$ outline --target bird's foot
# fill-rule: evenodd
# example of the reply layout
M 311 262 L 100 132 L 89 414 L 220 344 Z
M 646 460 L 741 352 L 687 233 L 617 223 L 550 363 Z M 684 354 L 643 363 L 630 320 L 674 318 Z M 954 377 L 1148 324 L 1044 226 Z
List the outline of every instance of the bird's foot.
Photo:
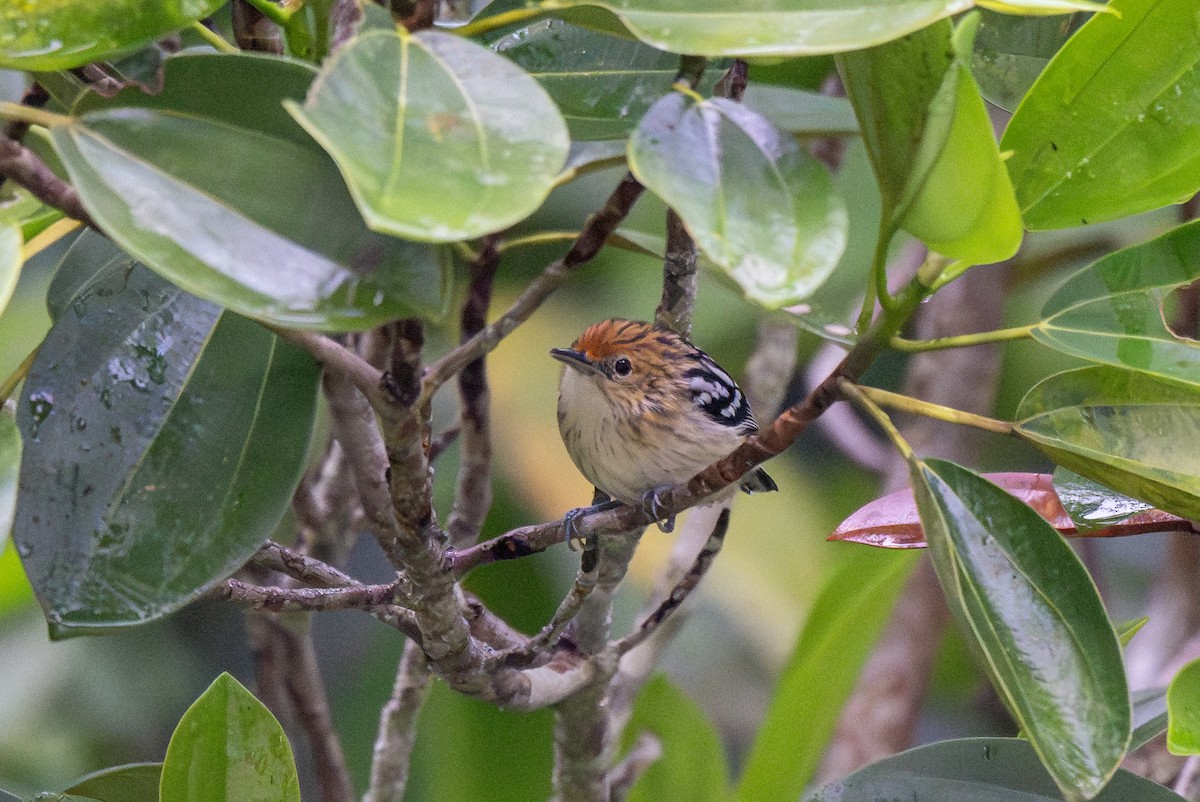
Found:
M 643 496 L 640 505 L 643 512 L 658 528 L 661 532 L 669 533 L 674 530 L 676 516 L 675 513 L 668 513 L 660 497 L 660 493 L 668 487 L 664 486 L 647 491 Z

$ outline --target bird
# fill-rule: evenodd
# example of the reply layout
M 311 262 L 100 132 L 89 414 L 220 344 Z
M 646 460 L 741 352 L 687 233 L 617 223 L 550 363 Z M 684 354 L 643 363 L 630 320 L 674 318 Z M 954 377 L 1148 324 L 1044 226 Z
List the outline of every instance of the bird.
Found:
M 708 355 L 674 331 L 660 324 L 615 318 L 591 325 L 567 348 L 552 348 L 549 354 L 562 363 L 557 414 L 560 435 L 573 462 L 598 491 L 592 507 L 568 512 L 568 541 L 574 520 L 587 511 L 612 507 L 614 502 L 640 507 L 666 531 L 672 530 L 674 515 L 662 520 L 658 495 L 661 490 L 687 480 L 734 450 L 759 428 L 745 395 L 730 375 Z M 775 481 L 759 466 L 742 477 L 737 486 L 748 493 L 778 490 Z

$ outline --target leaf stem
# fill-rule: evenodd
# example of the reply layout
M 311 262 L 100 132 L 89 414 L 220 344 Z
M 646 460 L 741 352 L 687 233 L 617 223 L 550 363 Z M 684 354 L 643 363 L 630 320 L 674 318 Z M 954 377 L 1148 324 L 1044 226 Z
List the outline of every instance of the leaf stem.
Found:
M 866 388 L 861 387 L 847 379 L 841 378 L 838 382 L 838 387 L 842 395 L 873 419 L 884 431 L 897 449 L 906 460 L 911 462 L 914 458 L 913 450 L 895 426 L 888 415 L 863 392 Z
M 17 103 L 2 101 L 0 105 L 0 119 L 12 120 L 33 125 L 38 125 L 49 128 L 74 122 L 72 117 Z
M 283 7 L 270 0 L 247 0 L 248 3 L 277 25 L 286 26 L 294 14 L 302 5 L 290 2 Z
M 1012 433 L 1013 425 L 1007 422 L 968 412 L 869 386 L 856 385 L 859 392 L 875 404 L 916 414 L 935 419 L 976 428 L 995 433 L 1007 435 Z
M 498 252 L 502 254 L 510 250 L 522 247 L 565 241 L 573 241 L 579 237 L 580 231 L 546 231 L 515 238 L 500 243 L 497 248 Z
M 892 349 L 906 353 L 915 353 L 1004 342 L 1029 338 L 1037 327 L 1037 323 L 1023 326 L 924 340 L 911 340 L 900 337 L 893 337 L 889 345 Z
M 26 378 L 37 355 L 40 348 L 40 345 L 33 349 L 11 375 L 4 380 L 3 384 L 0 384 L 0 405 L 6 402 L 11 396 L 21 382 Z
M 235 54 L 241 52 L 238 48 L 227 41 L 217 33 L 206 26 L 200 21 L 192 22 L 191 29 L 207 43 L 219 52 L 227 54 Z
M 505 12 L 480 20 L 470 22 L 466 24 L 449 30 L 451 32 L 464 37 L 473 37 L 532 18 L 542 12 L 538 9 L 520 8 Z
M 891 298 L 888 292 L 886 270 L 887 251 L 896 228 L 883 220 L 881 221 L 870 270 L 870 279 L 867 284 L 862 308 L 858 317 L 856 328 L 857 332 L 864 332 L 868 330 L 874 317 L 876 301 L 886 310 L 890 309 Z

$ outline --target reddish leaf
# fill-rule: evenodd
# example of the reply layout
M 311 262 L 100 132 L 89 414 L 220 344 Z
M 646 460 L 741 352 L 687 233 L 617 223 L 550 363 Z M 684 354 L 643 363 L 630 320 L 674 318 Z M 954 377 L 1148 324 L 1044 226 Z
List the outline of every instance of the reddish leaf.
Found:
M 1166 531 L 1197 532 L 1190 521 L 1155 509 L 1142 511 L 1114 525 L 1080 532 L 1064 508 L 1055 490 L 1051 474 L 1021 473 L 992 473 L 983 476 L 1030 506 L 1066 537 L 1114 537 Z M 865 505 L 844 520 L 827 539 L 833 541 L 846 541 L 886 548 L 924 548 L 926 544 L 911 489 L 904 489 L 887 495 Z

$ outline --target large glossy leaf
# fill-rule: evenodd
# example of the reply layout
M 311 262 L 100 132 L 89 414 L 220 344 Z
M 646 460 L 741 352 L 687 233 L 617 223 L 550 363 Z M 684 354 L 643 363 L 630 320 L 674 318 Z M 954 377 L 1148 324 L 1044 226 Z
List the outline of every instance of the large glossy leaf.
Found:
M 712 56 L 805 56 L 857 50 L 889 41 L 971 8 L 972 0 L 759 0 L 753 3 L 730 3 L 723 0 L 695 0 L 686 4 L 673 0 L 545 0 L 539 3 L 516 0 L 499 0 L 489 5 L 467 29 L 468 33 L 508 22 L 548 15 L 610 31 L 624 28 L 634 37 L 664 51 Z M 1098 4 L 1071 0 L 1023 0 L 1024 12 L 1058 13 L 1081 8 L 1097 9 Z
M 811 780 L 848 697 L 855 686 L 862 665 L 892 612 L 892 607 L 916 562 L 912 555 L 884 554 L 864 550 L 848 555 L 846 562 L 829 578 L 816 599 L 794 651 L 782 675 L 747 761 L 736 795 L 743 802 L 772 799 L 796 799 Z
M 308 355 L 280 341 L 256 324 L 179 290 L 129 258 L 98 234 L 89 233 L 76 242 L 64 263 L 50 295 L 58 301 L 58 318 L 31 369 L 17 413 L 25 443 L 13 539 L 56 636 L 152 620 L 180 607 L 241 566 L 278 524 L 300 475 L 314 415 L 318 368 Z
M 22 446 L 21 437 L 14 420 L 5 410 L 0 409 L 0 553 L 3 552 L 13 523 L 17 494 L 18 477 Z
M 181 802 L 300 802 L 299 784 L 293 754 L 282 727 L 265 706 L 229 674 L 223 672 L 184 714 L 171 738 L 162 767 L 160 799 Z
M 86 796 L 102 802 L 147 802 L 158 798 L 162 767 L 162 763 L 141 763 L 115 767 L 96 772 L 80 780 L 67 789 L 66 793 Z
M 1009 111 L 1014 110 L 1045 67 L 1081 22 L 1084 14 L 1056 16 L 1021 16 L 984 10 L 980 12 L 981 20 L 975 43 L 972 64 L 974 74 L 984 97 L 994 104 Z
M 1113 0 L 1110 7 L 1121 15 L 1098 14 L 1085 24 L 1051 61 L 1015 113 L 1003 138 L 1003 149 L 1013 151 L 1008 165 L 1027 227 L 1034 229 L 1064 228 L 1128 215 L 1184 200 L 1200 189 L 1200 130 L 1193 123 L 1200 111 L 1200 50 L 1196 46 L 1195 0 Z
M 1070 520 L 1080 532 L 1085 533 L 1111 528 L 1115 528 L 1160 512 L 1153 509 L 1151 505 L 1115 491 L 1065 468 L 1057 467 L 1053 475 L 1054 490 Z
M 1010 257 L 1021 243 L 1022 227 L 1015 197 L 1000 156 L 983 100 L 968 68 L 976 18 L 971 17 L 955 33 L 945 21 L 898 41 L 841 57 L 841 67 L 880 185 L 888 220 L 925 242 L 932 250 L 970 264 L 994 262 Z
M 700 707 L 669 681 L 664 674 L 653 677 L 639 695 L 626 730 L 626 743 L 632 743 L 642 732 L 649 732 L 659 739 L 663 755 L 642 775 L 627 797 L 630 802 L 656 802 L 667 799 L 685 799 L 697 802 L 725 802 L 727 775 L 725 754 L 717 732 Z
M 1168 716 L 1167 745 L 1170 752 L 1177 755 L 1193 755 L 1200 754 L 1200 660 L 1195 660 L 1182 667 L 1170 683 L 1166 697 Z
M 1038 763 L 1037 755 L 1026 740 L 1011 738 L 971 738 L 929 744 L 874 763 L 805 797 L 805 802 L 881 802 L 885 800 L 919 800 L 925 802 L 1058 802 L 1062 797 L 1050 777 Z M 1163 786 L 1124 770 L 1118 770 L 1104 790 L 1094 797 L 1096 802 L 1181 802 L 1183 798 Z
M 1016 433 L 1036 446 L 1057 463 L 1127 495 L 1189 519 L 1200 519 L 1200 452 L 1192 446 L 1200 430 L 1200 396 L 1195 389 L 1140 373 L 1099 366 L 1055 374 L 1032 388 L 1018 406 Z
M 185 290 L 247 315 L 286 325 L 335 330 L 363 329 L 403 315 L 439 316 L 447 300 L 448 268 L 443 256 L 430 247 L 368 232 L 332 161 L 278 107 L 283 98 L 300 97 L 313 76 L 309 68 L 287 60 L 247 56 L 192 55 L 169 61 L 165 92 L 155 98 L 130 90 L 109 101 L 87 98 L 78 103 L 83 115 L 52 130 L 55 147 L 95 221 L 122 247 Z
M 774 309 L 807 297 L 820 286 L 836 266 L 846 244 L 847 214 L 823 166 L 761 116 L 730 100 L 716 98 L 697 103 L 683 94 L 673 93 L 659 100 L 644 118 L 629 143 L 629 166 L 638 179 L 678 213 L 702 252 L 740 285 L 749 298 Z
M 747 88 L 742 101 L 746 106 L 762 115 L 778 128 L 794 135 L 806 137 L 823 136 L 846 136 L 858 133 L 859 129 L 852 107 L 846 98 L 838 98 L 793 88 L 767 85 L 751 84 Z
M 1200 278 L 1200 221 L 1191 222 L 1150 241 L 1110 254 L 1075 274 L 1048 300 L 1042 311 L 1043 318 L 1032 331 L 1034 337 L 1047 346 L 1084 359 L 1132 369 L 1200 386 L 1200 343 L 1176 336 L 1166 327 L 1163 305 L 1173 289 Z
M 994 686 L 1068 801 L 1090 799 L 1102 789 L 1121 761 L 1130 738 L 1130 704 L 1118 641 L 1091 578 L 1073 550 L 1040 516 L 1000 488 L 954 463 L 931 460 L 911 463 L 912 482 L 933 563 L 951 611 L 971 644 L 983 657 Z
M 367 224 L 376 230 L 429 242 L 459 241 L 505 228 L 532 214 L 547 196 L 568 154 L 568 130 L 551 98 L 524 70 L 484 47 L 445 32 L 426 31 L 413 35 L 400 31 L 366 33 L 342 48 L 324 65 L 303 106 L 290 101 L 285 106 L 335 159 Z
M 572 25 L 556 20 L 544 20 L 505 36 L 491 43 L 492 48 L 517 64 L 538 81 L 557 105 L 568 125 L 572 140 L 579 141 L 617 139 L 628 135 L 652 104 L 670 90 L 679 69 L 679 57 L 635 41 Z M 708 95 L 722 71 L 713 66 L 708 69 L 698 91 Z
M 137 0 L 54 0 L 53 2 L 7 3 L 0 15 L 0 67 L 36 71 L 65 70 L 135 49 L 207 16 L 224 4 L 225 0 L 159 0 L 150 4 Z
M 0 314 L 4 311 L 15 289 L 20 274 L 23 261 L 22 249 L 23 243 L 22 231 L 20 226 L 0 224 Z

